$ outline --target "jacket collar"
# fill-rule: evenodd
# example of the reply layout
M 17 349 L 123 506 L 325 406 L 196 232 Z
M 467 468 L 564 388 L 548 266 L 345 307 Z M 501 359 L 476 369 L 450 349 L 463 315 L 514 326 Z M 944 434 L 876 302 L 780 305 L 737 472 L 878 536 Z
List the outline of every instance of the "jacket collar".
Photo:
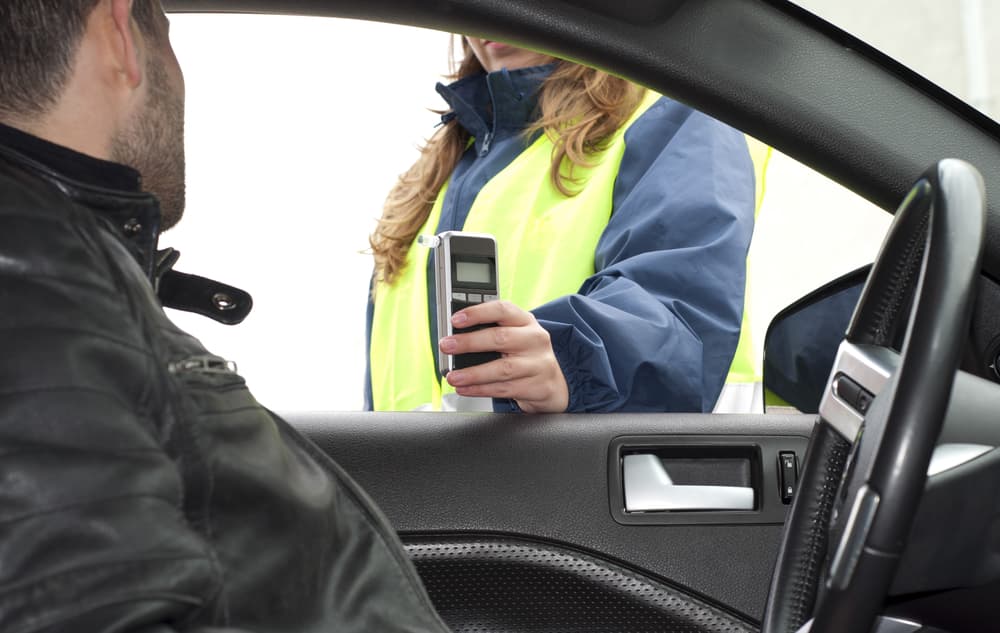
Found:
M 95 158 L 0 123 L 0 144 L 74 181 L 103 189 L 136 192 L 141 191 L 141 177 L 137 171 L 124 165 Z
M 538 89 L 555 67 L 555 63 L 509 71 L 505 68 L 491 73 L 483 73 L 466 77 L 446 86 L 438 82 L 436 89 L 452 109 L 441 118 L 445 121 L 453 117 L 474 137 L 476 153 L 481 156 L 488 153 L 493 140 L 519 133 L 533 120 L 536 115 Z
M 108 224 L 111 229 L 128 247 L 143 270 L 153 281 L 155 270 L 155 257 L 160 227 L 160 212 L 158 202 L 154 195 L 141 191 L 141 179 L 138 172 L 124 165 L 98 159 L 50 142 L 0 123 L 0 155 L 30 171 L 49 182 L 75 201 L 87 207 Z
M 252 309 L 252 297 L 244 291 L 209 279 L 181 273 L 172 269 L 180 253 L 172 249 L 157 250 L 161 218 L 158 200 L 151 194 L 141 191 L 141 179 L 138 172 L 126 166 L 96 159 L 0 124 L 0 156 L 33 173 L 57 188 L 70 199 L 92 211 L 98 220 L 124 243 L 152 284 L 164 306 L 197 313 L 227 324 L 240 323 Z

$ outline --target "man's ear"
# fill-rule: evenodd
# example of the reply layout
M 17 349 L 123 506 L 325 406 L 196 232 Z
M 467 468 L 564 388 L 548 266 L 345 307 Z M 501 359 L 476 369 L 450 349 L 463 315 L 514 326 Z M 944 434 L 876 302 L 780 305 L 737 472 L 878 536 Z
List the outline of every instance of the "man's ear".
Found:
M 137 33 L 133 27 L 132 12 L 133 0 L 110 0 L 111 6 L 111 13 L 114 29 L 115 46 L 118 52 L 123 71 L 130 86 L 136 89 L 141 83 L 143 78 L 141 58 L 142 54 L 138 45 Z

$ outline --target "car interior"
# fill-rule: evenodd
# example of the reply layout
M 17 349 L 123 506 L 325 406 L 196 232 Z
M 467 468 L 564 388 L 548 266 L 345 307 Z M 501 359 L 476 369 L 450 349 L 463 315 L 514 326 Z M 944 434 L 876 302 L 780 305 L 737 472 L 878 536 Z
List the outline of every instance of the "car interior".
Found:
M 500 633 L 561 631 L 965 632 L 996 630 L 1000 616 L 1000 436 L 1000 124 L 854 36 L 784 0 L 504 0 L 433 0 L 163 0 L 167 11 L 257 13 L 349 18 L 423 27 L 505 41 L 608 70 L 690 105 L 751 135 L 856 192 L 895 217 L 873 264 L 832 281 L 779 313 L 769 326 L 764 355 L 764 388 L 787 405 L 760 414 L 632 413 L 540 415 L 412 412 L 292 412 L 284 417 L 350 473 L 397 528 L 441 616 L 455 632 Z

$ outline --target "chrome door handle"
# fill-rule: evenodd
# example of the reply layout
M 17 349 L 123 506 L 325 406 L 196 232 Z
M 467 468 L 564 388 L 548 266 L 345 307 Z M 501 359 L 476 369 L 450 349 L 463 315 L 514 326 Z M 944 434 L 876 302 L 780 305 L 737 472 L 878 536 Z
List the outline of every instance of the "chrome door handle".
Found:
M 625 506 L 626 512 L 685 510 L 754 510 L 754 492 L 753 487 L 701 485 L 677 485 L 673 483 L 659 458 L 652 454 L 630 454 L 623 457 L 623 477 Z

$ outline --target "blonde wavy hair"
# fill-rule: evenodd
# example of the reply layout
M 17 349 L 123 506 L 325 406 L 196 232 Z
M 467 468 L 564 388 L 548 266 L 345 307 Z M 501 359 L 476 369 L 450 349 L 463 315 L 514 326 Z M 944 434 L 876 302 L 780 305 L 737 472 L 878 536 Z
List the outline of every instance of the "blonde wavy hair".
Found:
M 628 81 L 598 70 L 563 60 L 555 60 L 556 67 L 539 88 L 538 100 L 539 118 L 524 131 L 526 139 L 541 130 L 553 141 L 553 149 L 550 173 L 553 184 L 563 195 L 570 197 L 579 192 L 584 184 L 583 179 L 574 176 L 574 167 L 593 167 L 592 156 L 604 149 L 606 140 L 631 116 L 644 96 L 644 89 Z M 438 195 L 467 148 L 471 135 L 453 119 L 442 125 L 420 150 L 420 155 L 414 165 L 401 176 L 387 197 L 380 220 L 369 240 L 375 260 L 374 288 L 379 281 L 392 285 L 404 269 L 407 252 L 427 219 Z M 486 71 L 472 52 L 466 39 L 462 37 L 463 59 L 449 76 L 453 81 Z M 452 69 L 456 65 L 452 46 Z

